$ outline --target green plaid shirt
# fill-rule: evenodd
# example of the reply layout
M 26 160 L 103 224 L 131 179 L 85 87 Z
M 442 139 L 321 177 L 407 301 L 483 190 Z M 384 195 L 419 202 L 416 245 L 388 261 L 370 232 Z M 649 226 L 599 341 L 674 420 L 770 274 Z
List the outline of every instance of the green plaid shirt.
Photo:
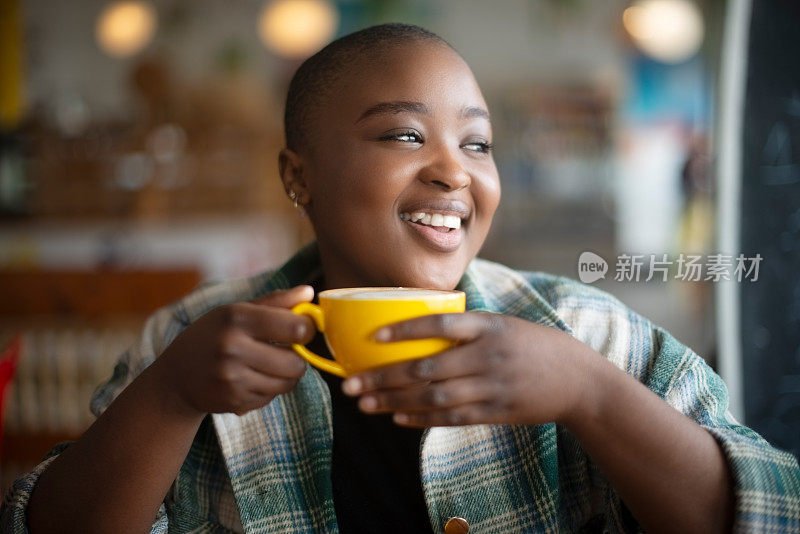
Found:
M 708 430 L 720 442 L 735 480 L 735 531 L 800 532 L 800 471 L 794 456 L 775 449 L 753 431 L 737 423 L 727 410 L 727 392 L 722 380 L 692 351 L 606 293 L 572 280 L 542 273 L 515 271 L 495 263 L 475 258 L 458 285 L 467 294 L 467 309 L 504 313 L 563 330 L 592 347 L 624 371 L 641 381 L 670 405 Z M 247 415 L 217 414 L 206 416 L 172 487 L 154 520 L 152 532 L 338 532 L 330 479 L 332 438 L 331 406 L 328 388 L 316 370 L 310 367 L 294 391 Z M 554 424 L 531 426 L 483 425 L 429 428 L 424 434 L 420 460 L 421 478 L 433 531 L 442 533 L 445 522 L 454 515 L 468 519 L 472 532 L 630 532 L 640 530 L 629 511 L 578 442 L 567 430 Z M 303 249 L 279 270 L 248 278 L 206 285 L 180 301 L 155 313 L 148 321 L 140 343 L 121 357 L 110 380 L 96 391 L 91 407 L 97 415 L 190 323 L 213 308 L 226 303 L 250 299 L 311 280 L 320 271 L 319 253 L 314 243 Z M 67 444 L 61 444 L 31 473 L 17 480 L 5 497 L 0 520 L 4 532 L 25 532 L 25 507 L 40 473 Z

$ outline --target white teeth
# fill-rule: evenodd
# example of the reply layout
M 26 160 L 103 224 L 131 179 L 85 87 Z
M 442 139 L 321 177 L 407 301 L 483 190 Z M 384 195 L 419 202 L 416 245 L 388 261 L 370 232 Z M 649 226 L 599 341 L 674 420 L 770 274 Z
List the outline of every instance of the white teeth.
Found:
M 457 216 L 449 215 L 443 216 L 443 226 L 451 228 L 456 229 L 460 228 L 461 223 L 461 219 Z
M 418 222 L 425 225 L 434 226 L 443 226 L 454 229 L 459 229 L 461 226 L 461 220 L 458 216 L 437 214 L 429 214 L 422 212 L 409 213 L 405 212 L 400 214 L 400 218 L 407 221 Z

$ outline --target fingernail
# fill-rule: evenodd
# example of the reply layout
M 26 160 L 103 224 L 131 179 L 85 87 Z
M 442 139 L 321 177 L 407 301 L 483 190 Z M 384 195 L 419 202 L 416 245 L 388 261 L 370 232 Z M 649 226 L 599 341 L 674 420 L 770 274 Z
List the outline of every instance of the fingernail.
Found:
M 410 419 L 408 415 L 403 413 L 395 413 L 393 417 L 394 422 L 400 424 L 404 424 L 409 423 Z
M 377 341 L 382 342 L 390 340 L 391 334 L 390 329 L 386 327 L 382 327 L 375 333 L 374 338 Z
M 298 323 L 295 328 L 295 334 L 298 339 L 303 339 L 306 334 L 306 328 L 305 324 L 302 323 Z
M 363 396 L 359 401 L 359 407 L 365 411 L 369 411 L 373 410 L 377 408 L 377 399 L 373 396 Z
M 361 379 L 357 377 L 353 377 L 348 379 L 343 382 L 342 387 L 345 394 L 350 395 L 354 395 L 358 394 L 362 387 L 362 383 Z

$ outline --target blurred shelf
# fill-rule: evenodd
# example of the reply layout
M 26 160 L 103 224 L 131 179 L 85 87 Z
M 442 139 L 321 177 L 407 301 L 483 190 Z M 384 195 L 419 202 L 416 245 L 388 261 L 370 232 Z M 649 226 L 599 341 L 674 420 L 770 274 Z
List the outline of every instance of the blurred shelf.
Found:
M 65 441 L 75 441 L 95 419 L 88 408 L 95 388 L 108 380 L 119 357 L 134 344 L 140 335 L 143 322 L 149 314 L 192 291 L 201 281 L 201 274 L 196 268 L 153 269 L 60 269 L 44 270 L 0 269 L 0 292 L 4 297 L 0 302 L 0 343 L 15 335 L 22 335 L 21 353 L 15 375 L 7 390 L 3 423 L 2 468 L 1 489 L 8 488 L 14 479 L 31 470 L 55 444 Z

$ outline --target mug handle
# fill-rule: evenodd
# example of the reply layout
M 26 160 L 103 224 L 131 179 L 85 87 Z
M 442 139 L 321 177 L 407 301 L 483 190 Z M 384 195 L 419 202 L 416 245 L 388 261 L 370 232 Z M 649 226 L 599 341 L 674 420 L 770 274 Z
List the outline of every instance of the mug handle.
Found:
M 338 363 L 322 357 L 309 350 L 304 346 L 299 344 L 292 344 L 293 350 L 311 364 L 318 368 L 345 379 L 347 375 L 343 367 Z M 325 326 L 324 315 L 322 309 L 318 305 L 307 302 L 303 302 L 294 306 L 291 311 L 296 314 L 309 316 L 314 322 L 318 330 L 324 333 Z

